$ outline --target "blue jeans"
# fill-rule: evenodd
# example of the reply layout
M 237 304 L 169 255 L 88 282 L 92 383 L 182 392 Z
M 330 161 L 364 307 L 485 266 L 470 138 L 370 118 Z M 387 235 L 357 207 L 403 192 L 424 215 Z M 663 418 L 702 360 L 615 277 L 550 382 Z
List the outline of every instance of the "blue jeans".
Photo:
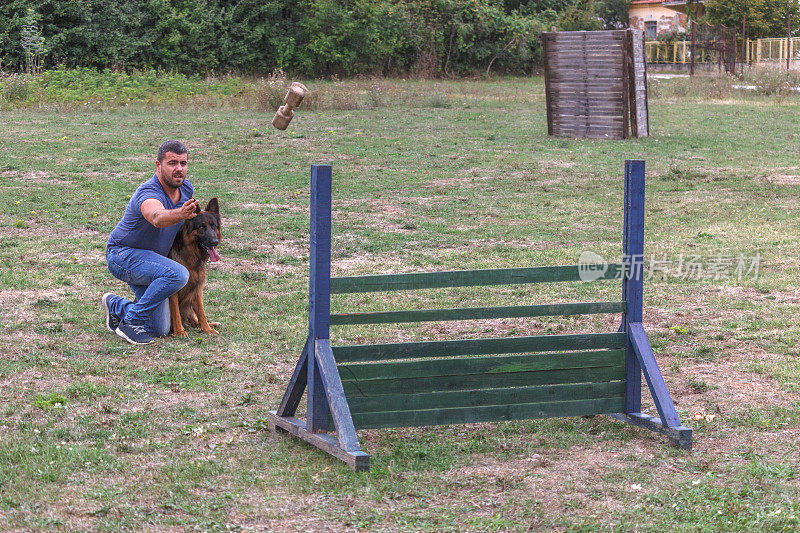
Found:
M 114 246 L 107 249 L 106 259 L 109 271 L 118 279 L 127 283 L 134 292 L 135 302 L 119 296 L 113 295 L 108 298 L 109 307 L 112 313 L 126 322 L 144 323 L 150 336 L 161 337 L 168 335 L 171 325 L 168 298 L 187 284 L 189 277 L 189 271 L 182 265 L 153 251 L 120 246 Z

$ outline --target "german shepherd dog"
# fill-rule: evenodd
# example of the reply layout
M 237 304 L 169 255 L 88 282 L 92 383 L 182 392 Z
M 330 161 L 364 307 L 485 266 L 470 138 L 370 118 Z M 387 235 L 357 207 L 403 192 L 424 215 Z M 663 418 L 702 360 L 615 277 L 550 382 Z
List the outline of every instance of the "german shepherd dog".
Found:
M 197 215 L 191 219 L 185 220 L 167 256 L 178 262 L 187 268 L 190 274 L 189 280 L 184 287 L 169 298 L 172 331 L 174 336 L 186 336 L 184 325 L 198 327 L 206 334 L 219 334 L 212 326 L 218 326 L 220 323 L 209 323 L 205 314 L 203 302 L 203 291 L 207 278 L 207 261 L 216 262 L 221 258 L 217 248 L 221 239 L 221 223 L 217 197 L 211 199 L 203 212 L 197 207 Z

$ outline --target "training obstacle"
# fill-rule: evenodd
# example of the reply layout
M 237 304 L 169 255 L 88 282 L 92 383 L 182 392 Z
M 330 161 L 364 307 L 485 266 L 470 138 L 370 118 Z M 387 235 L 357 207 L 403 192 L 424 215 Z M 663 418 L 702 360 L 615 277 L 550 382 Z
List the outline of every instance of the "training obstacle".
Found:
M 691 450 L 692 429 L 682 426 L 642 325 L 644 206 L 644 161 L 632 160 L 625 163 L 625 200 L 622 263 L 338 277 L 331 277 L 331 166 L 314 164 L 311 169 L 309 330 L 307 340 L 278 409 L 269 413 L 270 430 L 284 430 L 346 462 L 353 470 L 369 470 L 369 455 L 361 450 L 355 429 L 418 426 L 603 414 L 665 435 L 673 445 Z M 331 314 L 330 294 L 516 284 L 616 280 L 622 280 L 622 301 L 355 313 Z M 431 321 L 619 313 L 622 319 L 618 332 L 554 335 L 340 346 L 331 346 L 330 326 L 350 324 L 384 324 Z M 657 418 L 641 413 L 641 378 L 644 374 L 658 414 Z M 305 390 L 307 398 L 306 421 L 294 417 Z
M 580 138 L 622 139 L 630 137 L 645 137 L 649 135 L 649 116 L 647 98 L 647 81 L 644 32 L 640 30 L 626 29 L 622 30 L 543 32 L 542 39 L 548 135 L 565 136 Z

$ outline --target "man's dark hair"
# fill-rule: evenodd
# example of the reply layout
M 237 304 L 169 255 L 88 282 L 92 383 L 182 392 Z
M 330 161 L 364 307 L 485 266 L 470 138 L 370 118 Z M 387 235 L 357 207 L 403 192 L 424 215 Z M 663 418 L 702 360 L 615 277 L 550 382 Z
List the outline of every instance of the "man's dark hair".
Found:
M 158 151 L 157 160 L 162 163 L 165 156 L 167 152 L 171 152 L 179 155 L 188 153 L 188 151 L 184 144 L 179 141 L 175 140 L 170 140 L 163 142 Z

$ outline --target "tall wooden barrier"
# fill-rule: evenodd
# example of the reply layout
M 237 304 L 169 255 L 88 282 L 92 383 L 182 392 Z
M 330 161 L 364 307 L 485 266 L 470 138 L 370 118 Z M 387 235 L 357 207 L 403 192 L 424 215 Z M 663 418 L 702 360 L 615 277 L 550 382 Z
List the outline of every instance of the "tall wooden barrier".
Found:
M 625 162 L 625 201 L 622 263 L 609 265 L 580 265 L 339 277 L 330 277 L 331 231 L 331 166 L 313 165 L 311 175 L 311 239 L 308 337 L 279 407 L 268 415 L 271 430 L 282 429 L 343 460 L 355 470 L 369 469 L 369 456 L 361 450 L 356 433 L 359 428 L 404 427 L 568 416 L 609 414 L 615 418 L 666 435 L 673 444 L 690 450 L 693 430 L 682 426 L 661 374 L 642 324 L 644 205 L 644 161 Z M 616 279 L 622 282 L 622 300 L 615 301 L 331 314 L 330 294 L 401 291 L 433 288 L 567 282 L 599 282 Z M 612 332 L 338 346 L 331 345 L 329 327 L 348 324 L 373 324 L 592 314 L 621 313 L 621 328 Z M 641 414 L 641 378 L 643 374 L 654 401 L 658 417 Z M 306 390 L 307 409 L 305 421 L 294 416 Z
M 646 66 L 644 51 L 644 35 L 641 30 L 624 30 L 563 32 L 547 32 L 543 34 L 543 47 L 545 75 L 548 134 L 560 136 L 619 139 L 649 136 Z

